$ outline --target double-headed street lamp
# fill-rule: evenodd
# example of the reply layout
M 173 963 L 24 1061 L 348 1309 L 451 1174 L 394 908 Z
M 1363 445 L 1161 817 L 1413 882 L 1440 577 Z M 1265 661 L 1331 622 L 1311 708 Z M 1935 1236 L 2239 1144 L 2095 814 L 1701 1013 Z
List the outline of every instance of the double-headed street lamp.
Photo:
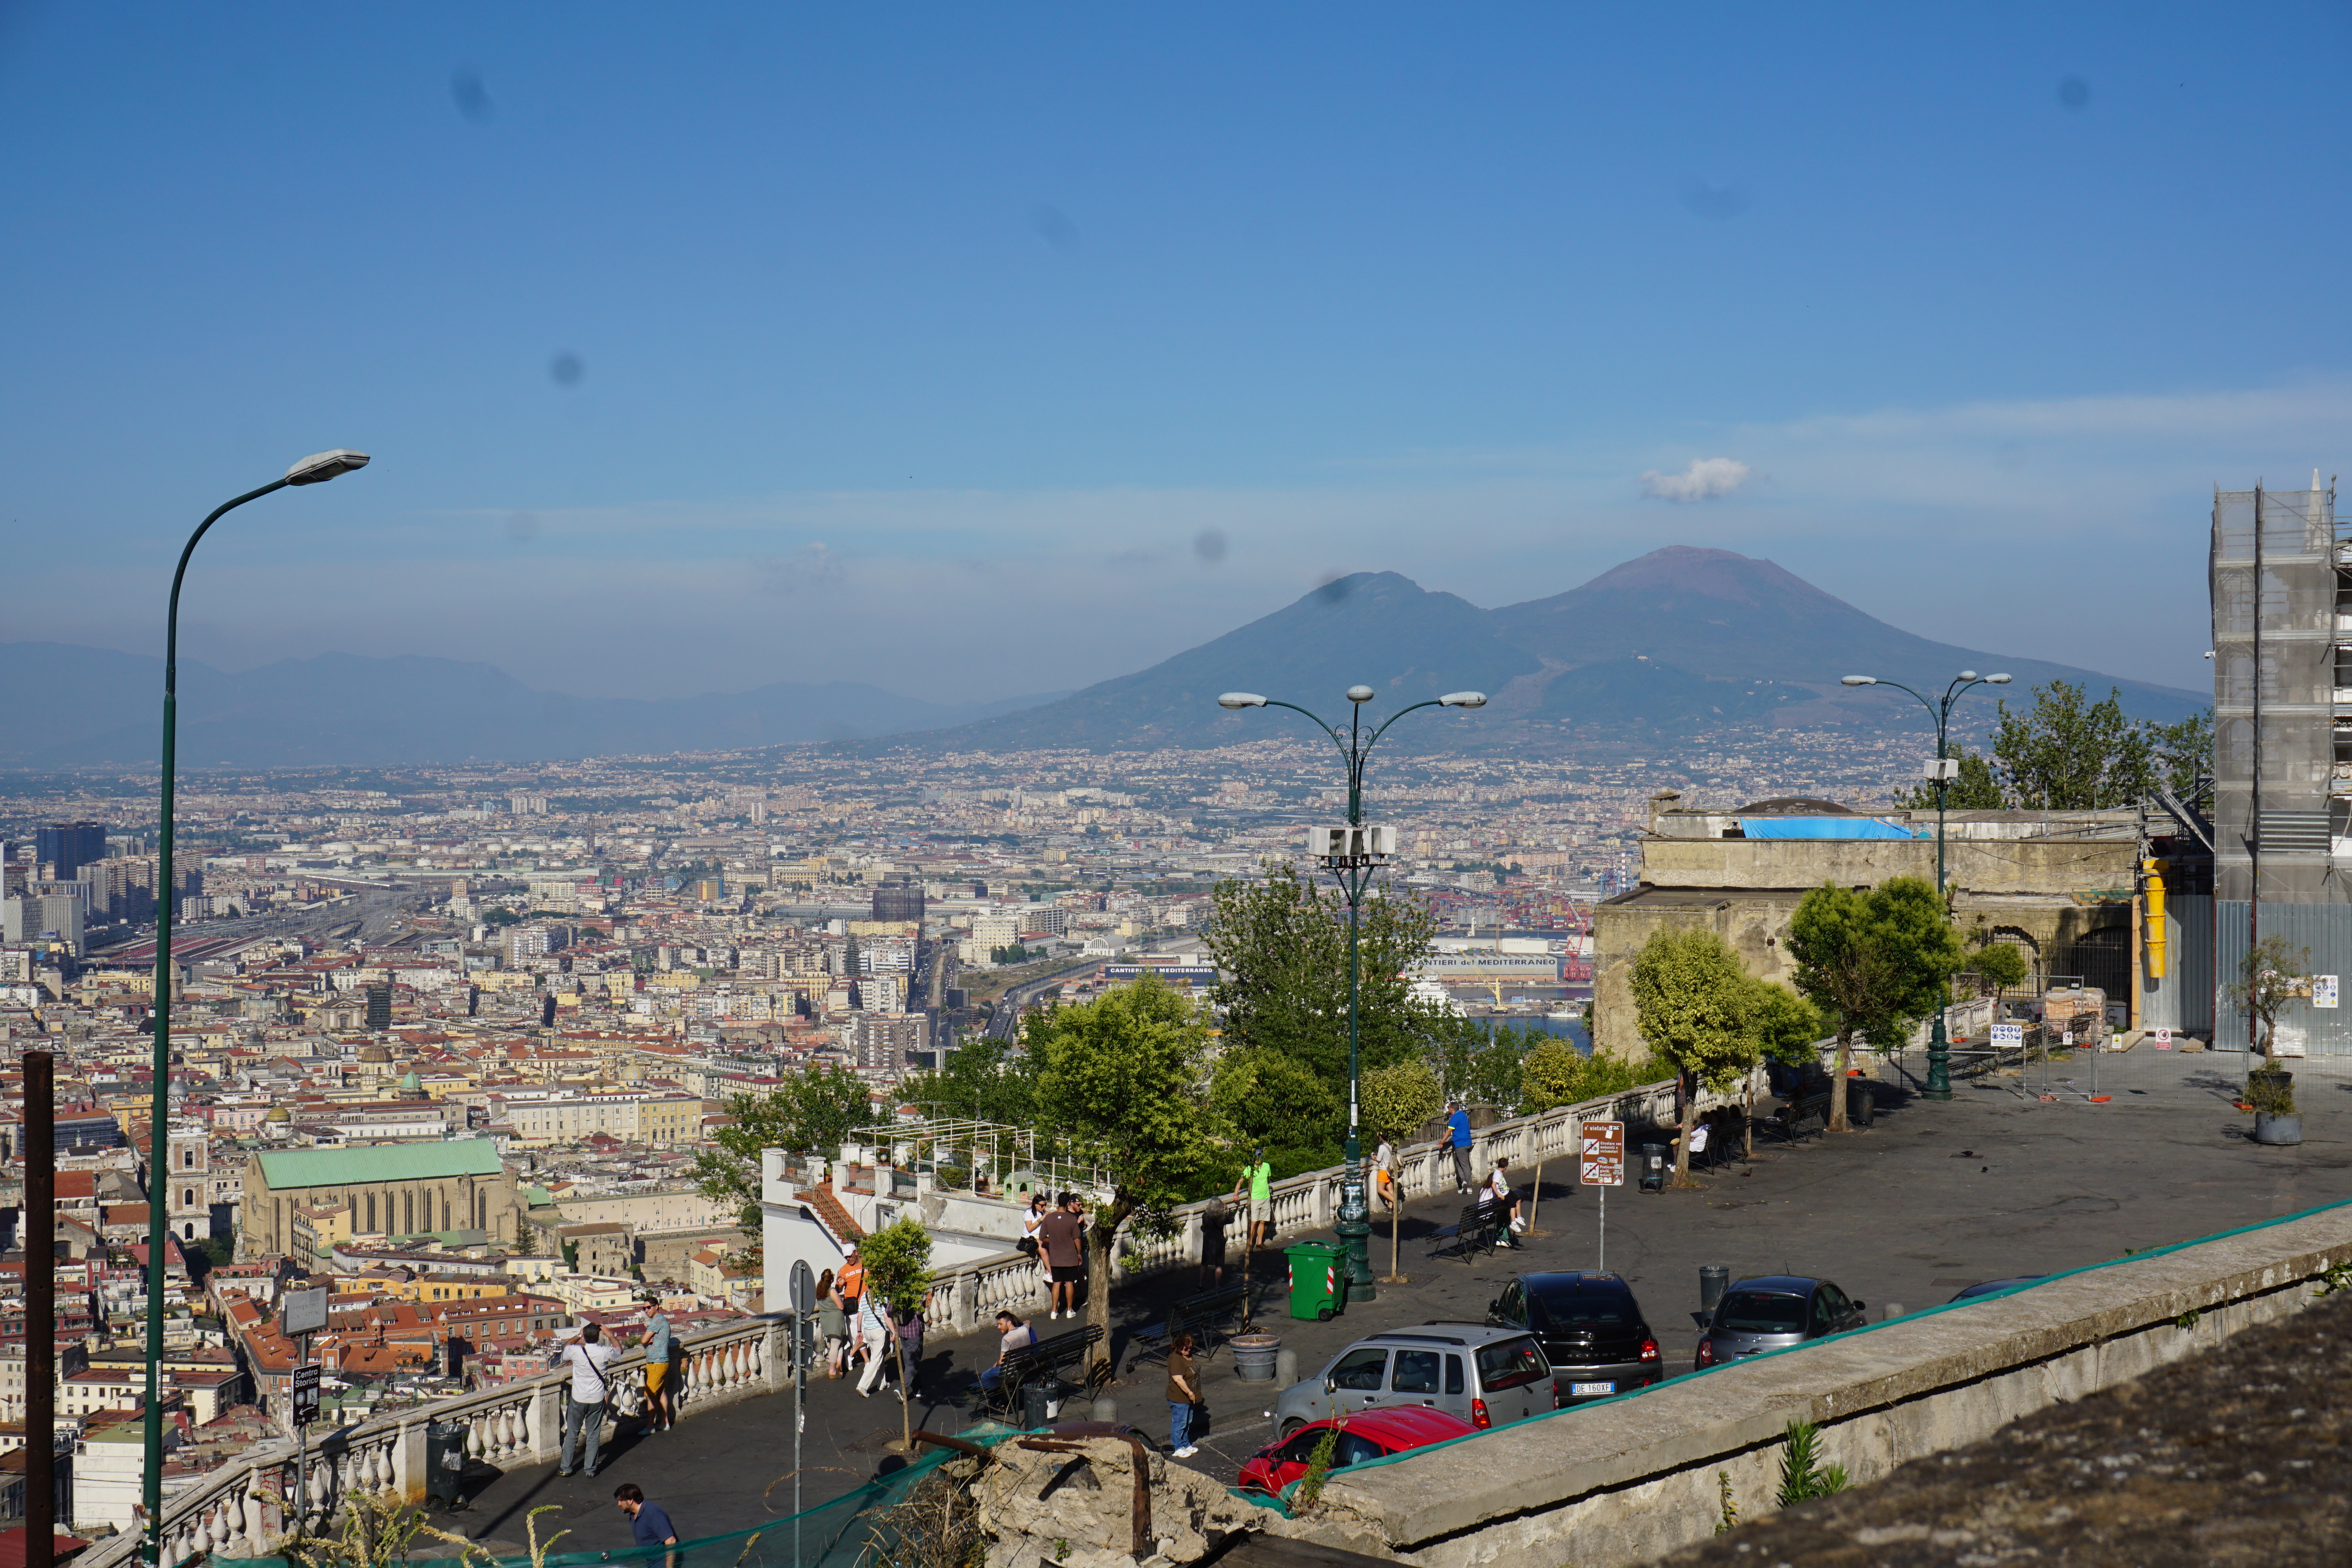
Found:
M 205 518 L 186 542 L 173 579 L 167 615 L 167 645 L 163 714 L 156 919 L 149 1191 L 151 1209 L 147 1288 L 147 1373 L 145 1391 L 143 1503 L 146 1529 L 143 1556 L 152 1566 L 162 1562 L 163 1468 L 160 1363 L 163 1356 L 163 1301 L 169 1228 L 165 1195 L 169 1151 L 170 1021 L 173 973 L 171 946 L 174 897 L 173 826 L 175 742 L 176 629 L 182 584 L 193 550 L 216 521 L 234 509 L 280 489 L 323 482 L 368 465 L 368 454 L 340 449 L 312 455 L 293 465 L 281 479 L 228 500 Z
M 2006 685 L 2012 679 L 2006 672 L 1979 677 L 1974 670 L 1963 670 L 1948 686 L 1939 700 L 1932 700 L 1900 683 L 1854 674 L 1841 679 L 1847 687 L 1887 685 L 1914 696 L 1927 708 L 1937 725 L 1937 757 L 1927 769 L 1936 786 L 1937 816 L 1937 889 L 1940 900 L 1945 894 L 1945 810 L 1949 782 L 1958 773 L 1958 760 L 1948 756 L 1948 718 L 1957 700 L 1975 685 Z M 1938 1007 L 1934 1019 L 1928 1054 L 1928 1075 L 1925 1098 L 1948 1101 L 1951 1097 L 1948 1072 L 1949 1047 L 1944 1007 Z
M 1488 700 L 1483 692 L 1461 691 L 1412 704 L 1391 715 L 1367 736 L 1361 729 L 1361 707 L 1376 695 L 1370 687 L 1357 684 L 1344 693 L 1351 705 L 1350 724 L 1344 729 L 1329 724 L 1304 707 L 1248 692 L 1227 692 L 1217 699 L 1221 707 L 1234 710 L 1273 706 L 1300 712 L 1337 743 L 1346 765 L 1348 776 L 1348 822 L 1345 828 L 1313 828 L 1309 849 L 1333 874 L 1347 896 L 1349 914 L 1349 1056 L 1348 1117 L 1341 1201 L 1335 1230 L 1346 1250 L 1349 1298 L 1364 1301 L 1377 1296 L 1369 1255 L 1370 1217 L 1362 1165 L 1360 1122 L 1359 945 L 1361 900 L 1377 866 L 1394 847 L 1392 828 L 1366 828 L 1361 816 L 1362 777 L 1367 755 L 1384 731 L 1404 714 L 1433 706 L 1477 709 Z

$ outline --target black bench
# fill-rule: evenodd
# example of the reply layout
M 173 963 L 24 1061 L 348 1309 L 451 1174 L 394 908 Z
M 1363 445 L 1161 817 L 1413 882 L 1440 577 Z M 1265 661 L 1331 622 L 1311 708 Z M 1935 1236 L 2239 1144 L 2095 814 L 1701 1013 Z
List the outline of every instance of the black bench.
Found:
M 982 1407 L 1009 1414 L 1018 1409 L 1024 1386 L 1045 1376 L 1062 1374 L 1075 1365 L 1084 1369 L 1074 1381 L 1081 1389 L 1091 1389 L 1101 1380 L 1090 1352 L 1103 1342 L 1103 1329 L 1090 1324 L 1085 1328 L 1049 1338 L 1006 1354 L 1003 1362 L 1003 1377 L 993 1396 L 982 1394 Z
M 1509 1205 L 1487 1199 L 1465 1207 L 1456 1224 L 1437 1229 L 1430 1238 L 1437 1244 L 1431 1255 L 1449 1250 L 1444 1244 L 1450 1241 L 1465 1261 L 1483 1254 L 1493 1253 L 1509 1219 Z
M 1784 1143 L 1798 1142 L 1803 1135 L 1804 1125 L 1809 1120 L 1819 1122 L 1818 1131 L 1826 1131 L 1831 1104 L 1830 1091 L 1825 1089 L 1790 1100 L 1764 1124 L 1777 1134 Z
M 1165 1321 L 1140 1329 L 1130 1342 L 1129 1372 L 1143 1360 L 1155 1357 L 1164 1362 L 1177 1333 L 1190 1331 L 1194 1335 L 1204 1359 L 1232 1332 L 1224 1325 L 1226 1318 L 1233 1317 L 1236 1330 L 1244 1317 L 1248 1290 L 1245 1285 L 1238 1284 L 1179 1299 Z

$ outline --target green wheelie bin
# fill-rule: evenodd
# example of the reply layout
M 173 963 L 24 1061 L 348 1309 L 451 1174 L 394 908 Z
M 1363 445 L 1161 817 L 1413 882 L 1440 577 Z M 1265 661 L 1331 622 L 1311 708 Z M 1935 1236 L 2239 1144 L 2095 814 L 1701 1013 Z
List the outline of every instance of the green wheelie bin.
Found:
M 1345 1279 L 1344 1251 L 1335 1244 L 1310 1241 L 1295 1244 L 1286 1249 L 1289 1274 L 1289 1314 L 1296 1320 L 1327 1321 L 1344 1310 Z

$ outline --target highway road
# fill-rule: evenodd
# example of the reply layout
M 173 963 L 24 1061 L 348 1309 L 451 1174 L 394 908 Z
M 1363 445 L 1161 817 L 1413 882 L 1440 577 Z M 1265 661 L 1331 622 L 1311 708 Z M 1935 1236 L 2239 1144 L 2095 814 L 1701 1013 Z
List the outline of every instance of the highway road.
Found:
M 1023 1008 L 1034 1002 L 1047 990 L 1073 977 L 1092 973 L 1100 966 L 1104 960 L 1095 958 L 1058 969 L 1040 977 L 1013 986 L 998 1000 L 985 1032 L 989 1037 L 1009 1041 L 1013 1038 L 1018 1017 Z

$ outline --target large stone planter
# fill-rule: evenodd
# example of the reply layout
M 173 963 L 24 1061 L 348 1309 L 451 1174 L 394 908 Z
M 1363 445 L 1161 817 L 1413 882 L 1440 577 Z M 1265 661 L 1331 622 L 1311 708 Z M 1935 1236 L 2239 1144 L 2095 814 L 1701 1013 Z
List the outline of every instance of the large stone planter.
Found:
M 2257 1143 L 2271 1146 L 2289 1146 L 2300 1144 L 2303 1138 L 2300 1114 L 2279 1114 L 2259 1111 L 2255 1113 L 2253 1139 Z

